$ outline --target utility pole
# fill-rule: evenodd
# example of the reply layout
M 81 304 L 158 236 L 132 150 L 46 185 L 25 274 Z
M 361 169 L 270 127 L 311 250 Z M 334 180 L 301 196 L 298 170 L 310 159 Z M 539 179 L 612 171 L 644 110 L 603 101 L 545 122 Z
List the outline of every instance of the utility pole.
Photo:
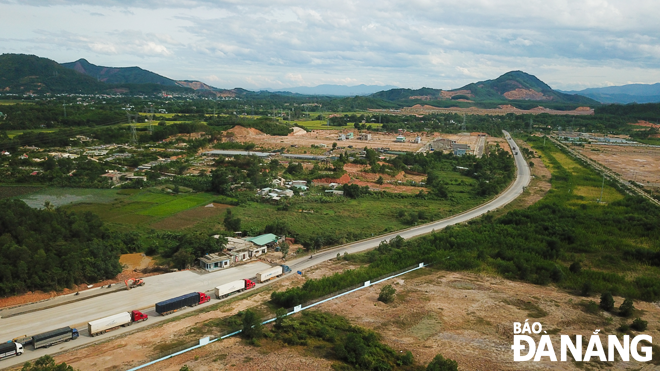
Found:
M 601 193 L 599 201 L 599 203 L 602 203 L 603 201 L 603 194 L 604 186 L 605 174 L 603 174 L 603 177 L 601 189 Z
M 132 125 L 130 126 L 131 130 L 131 143 L 135 145 L 136 143 L 137 145 L 137 135 L 135 125 Z
M 63 103 L 64 114 L 64 118 L 68 117 L 67 116 L 66 111 L 66 103 Z
M 461 130 L 462 132 L 466 132 L 467 131 L 466 128 L 466 115 L 464 112 L 463 119 L 463 125 L 462 123 Z

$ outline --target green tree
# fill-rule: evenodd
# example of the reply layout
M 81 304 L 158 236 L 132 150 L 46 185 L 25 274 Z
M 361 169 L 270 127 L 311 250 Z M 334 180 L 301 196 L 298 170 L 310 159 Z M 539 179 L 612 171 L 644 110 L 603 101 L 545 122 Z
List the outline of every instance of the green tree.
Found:
M 179 371 L 191 371 L 189 367 L 186 365 L 185 365 L 181 367 Z
M 287 316 L 287 310 L 284 308 L 278 308 L 276 311 L 276 317 L 275 326 L 278 328 L 282 328 L 284 320 Z
M 181 249 L 175 253 L 172 257 L 172 262 L 176 268 L 181 269 L 185 269 L 189 266 L 193 264 L 196 258 L 192 253 L 185 249 Z
M 581 272 L 582 267 L 580 262 L 575 262 L 570 265 L 569 270 L 572 273 L 577 274 Z
M 582 296 L 590 296 L 593 290 L 593 285 L 591 281 L 587 281 L 585 282 L 584 282 L 581 288 L 580 292 Z
M 615 302 L 614 301 L 613 297 L 610 292 L 606 292 L 601 295 L 600 306 L 603 310 L 607 311 L 611 311 L 614 307 Z
M 280 244 L 280 251 L 282 252 L 283 256 L 283 258 L 286 258 L 289 252 L 290 246 L 286 241 Z
M 629 298 L 626 298 L 619 308 L 619 315 L 623 317 L 628 317 L 632 316 L 635 309 L 633 300 Z
M 392 286 L 393 285 L 387 285 L 382 288 L 378 297 L 378 301 L 380 301 L 386 303 L 390 303 L 394 301 L 395 297 L 396 291 Z
M 241 219 L 232 215 L 232 213 L 231 209 L 227 209 L 223 223 L 226 230 L 231 231 L 240 231 L 241 229 Z
M 259 315 L 255 312 L 249 309 L 243 313 L 242 328 L 242 336 L 253 344 L 256 344 L 263 334 L 262 329 L 262 321 Z
M 376 184 L 381 185 L 385 184 L 384 183 L 384 180 L 382 176 L 378 176 L 380 177 L 376 180 Z
M 426 371 L 458 371 L 458 366 L 456 361 L 449 359 L 445 359 L 442 355 L 438 354 L 434 358 L 427 366 Z
M 337 146 L 337 144 L 338 143 L 334 142 L 332 144 L 332 149 L 335 150 Z

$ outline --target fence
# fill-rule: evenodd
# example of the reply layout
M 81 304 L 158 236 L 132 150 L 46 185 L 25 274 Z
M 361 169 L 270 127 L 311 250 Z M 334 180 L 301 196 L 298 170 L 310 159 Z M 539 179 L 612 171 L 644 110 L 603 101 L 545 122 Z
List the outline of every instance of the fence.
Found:
M 318 298 L 306 303 L 287 310 L 287 316 L 309 309 L 313 307 L 338 298 L 371 286 L 402 275 L 422 268 L 429 265 L 420 262 L 417 266 L 411 267 L 379 277 L 374 280 L 367 281 L 362 284 L 347 288 L 331 294 L 324 297 Z M 199 340 L 199 344 L 185 348 L 172 354 L 165 356 L 139 366 L 133 368 L 128 371 L 138 370 L 187 352 L 197 349 L 214 342 L 240 334 L 243 330 L 237 330 L 214 338 L 206 337 Z M 263 322 L 262 325 L 274 322 L 277 318 L 273 318 Z

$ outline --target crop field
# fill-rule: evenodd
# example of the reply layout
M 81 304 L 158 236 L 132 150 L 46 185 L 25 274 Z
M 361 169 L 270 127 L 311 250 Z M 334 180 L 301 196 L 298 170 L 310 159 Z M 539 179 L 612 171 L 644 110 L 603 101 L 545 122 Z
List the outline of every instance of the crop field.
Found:
M 309 130 L 336 130 L 344 128 L 353 128 L 353 123 L 349 123 L 348 127 L 328 126 L 327 121 L 323 120 L 310 120 L 308 121 L 295 121 L 295 123 Z M 382 124 L 374 123 L 370 123 L 366 125 L 370 125 L 374 128 L 378 128 L 382 127 Z

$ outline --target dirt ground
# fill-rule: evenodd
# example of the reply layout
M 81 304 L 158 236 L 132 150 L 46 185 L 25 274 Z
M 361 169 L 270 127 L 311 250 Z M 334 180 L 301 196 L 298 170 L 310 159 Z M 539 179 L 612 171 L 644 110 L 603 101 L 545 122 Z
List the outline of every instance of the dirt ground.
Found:
M 583 304 L 588 300 L 599 301 L 596 297 L 587 298 L 576 296 L 550 286 L 541 286 L 511 281 L 485 274 L 446 272 L 427 268 L 387 281 L 398 291 L 395 303 L 385 304 L 377 301 L 379 290 L 385 283 L 350 294 L 319 306 L 314 309 L 346 316 L 353 324 L 374 330 L 381 334 L 384 342 L 396 350 L 411 350 L 418 364 L 426 364 L 437 354 L 456 360 L 460 370 L 531 370 L 544 369 L 573 370 L 578 368 L 574 362 L 540 362 L 514 363 L 511 348 L 514 322 L 537 321 L 552 335 L 555 350 L 559 349 L 557 334 L 580 334 L 588 338 L 595 329 L 600 329 L 600 335 L 615 334 L 619 324 L 632 322 L 603 312 L 597 315 L 585 313 Z M 145 363 L 157 355 L 157 348 L 183 338 L 191 339 L 191 332 L 198 334 L 199 324 L 210 319 L 230 316 L 241 310 L 261 305 L 271 296 L 269 290 L 211 311 L 172 322 L 54 357 L 57 362 L 66 362 L 77 369 L 114 370 L 125 369 Z M 248 346 L 237 338 L 229 338 L 159 363 L 144 370 L 177 370 L 186 363 L 194 371 L 211 370 L 330 370 L 333 361 L 313 356 L 306 348 L 264 341 L 262 347 Z M 660 317 L 660 309 L 657 304 L 636 302 L 637 314 L 652 324 L 645 333 L 657 338 L 660 334 L 656 325 Z M 316 277 L 355 267 L 347 262 L 329 262 L 305 273 L 305 277 Z M 292 275 L 274 284 L 280 289 L 302 284 L 306 278 Z M 637 370 L 654 370 L 657 365 L 617 362 L 613 369 L 632 367 Z M 605 364 L 592 362 L 588 365 L 598 369 Z M 619 297 L 615 297 L 617 307 L 624 300 Z
M 138 252 L 134 254 L 125 254 L 121 255 L 119 263 L 123 265 L 123 270 L 118 276 L 113 279 L 96 283 L 91 287 L 85 284 L 79 285 L 70 289 L 65 289 L 58 292 L 44 292 L 40 291 L 30 292 L 20 295 L 4 298 L 0 298 L 0 308 L 8 308 L 41 301 L 49 299 L 54 297 L 73 293 L 86 290 L 90 288 L 104 286 L 109 284 L 122 283 L 129 278 L 136 278 L 150 276 L 158 273 L 143 274 L 138 271 L 142 269 L 153 266 L 152 259 Z M 137 268 L 138 272 L 133 271 Z
M 536 157 L 536 158 L 526 160 L 535 164 L 531 168 L 532 179 L 529 185 L 526 189 L 527 194 L 519 198 L 521 203 L 522 204 L 516 206 L 528 207 L 537 202 L 544 197 L 547 192 L 551 189 L 551 185 L 550 181 L 551 177 L 551 173 L 545 166 L 541 158 Z M 523 147 L 535 152 L 526 142 L 518 141 L 519 146 Z
M 595 145 L 587 144 L 584 148 L 576 147 L 572 147 L 582 154 L 614 171 L 619 174 L 625 179 L 634 181 L 648 187 L 660 188 L 660 148 L 646 147 L 621 146 L 603 145 Z

